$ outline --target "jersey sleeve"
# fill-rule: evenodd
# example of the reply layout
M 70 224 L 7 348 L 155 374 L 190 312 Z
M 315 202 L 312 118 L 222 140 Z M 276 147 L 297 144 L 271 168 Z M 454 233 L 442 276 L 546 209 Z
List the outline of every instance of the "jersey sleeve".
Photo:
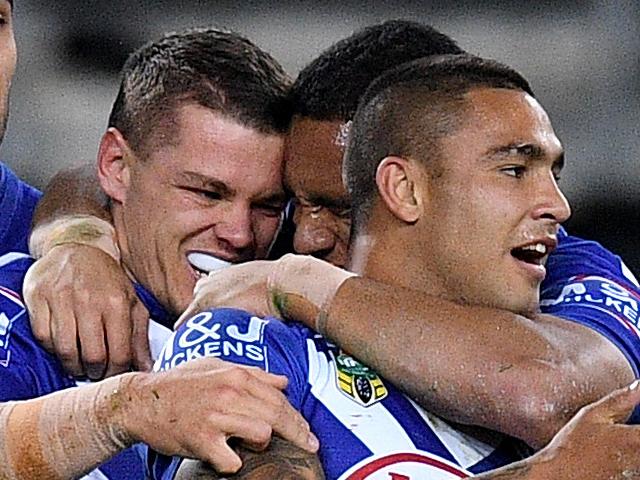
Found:
M 159 371 L 166 370 L 188 361 L 203 357 L 213 357 L 238 364 L 261 368 L 268 372 L 286 376 L 289 380 L 285 394 L 294 408 L 301 409 L 307 386 L 308 362 L 306 354 L 306 339 L 304 333 L 305 329 L 297 325 L 285 324 L 275 319 L 263 319 L 235 309 L 217 309 L 203 312 L 191 318 L 172 335 L 165 345 L 153 369 Z M 168 480 L 174 478 L 181 462 L 179 458 L 171 458 L 155 453 L 146 446 L 142 451 L 150 477 L 157 480 Z
M 541 288 L 541 312 L 580 323 L 593 329 L 603 335 L 618 347 L 627 359 L 636 376 L 640 376 L 640 340 L 639 317 L 640 289 L 636 279 L 620 258 L 607 250 L 598 243 L 569 236 L 563 233 L 560 237 L 558 249 L 550 256 L 547 266 L 549 274 Z

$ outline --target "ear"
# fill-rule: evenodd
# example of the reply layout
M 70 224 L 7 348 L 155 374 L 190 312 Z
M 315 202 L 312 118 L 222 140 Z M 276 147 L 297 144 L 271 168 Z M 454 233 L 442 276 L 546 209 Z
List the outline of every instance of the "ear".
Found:
M 121 203 L 125 202 L 130 183 L 131 174 L 130 170 L 131 166 L 130 164 L 135 157 L 120 131 L 112 127 L 106 131 L 101 140 L 98 153 L 98 177 L 102 188 L 107 195 L 112 199 Z
M 379 194 L 389 210 L 399 219 L 407 223 L 415 223 L 419 218 L 422 211 L 422 200 L 417 189 L 416 177 L 417 173 L 415 168 L 410 161 L 404 158 L 395 156 L 384 157 L 378 166 L 376 173 L 376 182 Z

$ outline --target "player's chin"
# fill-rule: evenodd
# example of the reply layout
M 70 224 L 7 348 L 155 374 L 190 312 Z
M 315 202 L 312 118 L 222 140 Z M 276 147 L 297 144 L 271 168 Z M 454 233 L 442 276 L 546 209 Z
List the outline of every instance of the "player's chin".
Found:
M 537 288 L 534 290 L 529 290 L 522 293 L 512 300 L 512 305 L 510 309 L 512 312 L 521 314 L 525 316 L 529 316 L 539 311 L 539 292 Z

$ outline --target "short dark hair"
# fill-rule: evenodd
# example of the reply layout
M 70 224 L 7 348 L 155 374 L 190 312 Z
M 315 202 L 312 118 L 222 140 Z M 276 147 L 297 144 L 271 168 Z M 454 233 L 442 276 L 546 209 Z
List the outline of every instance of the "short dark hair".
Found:
M 466 105 L 464 95 L 474 88 L 493 88 L 521 90 L 533 96 L 529 83 L 516 71 L 500 63 L 470 55 L 446 55 L 417 60 L 403 65 L 384 74 L 373 82 L 362 97 L 350 131 L 350 139 L 345 155 L 343 170 L 346 185 L 352 201 L 352 218 L 356 229 L 365 225 L 373 202 L 377 195 L 375 176 L 377 168 L 381 160 L 390 155 L 416 159 L 428 164 L 439 157 L 438 140 L 455 132 L 463 124 Z
M 167 127 L 175 124 L 176 109 L 185 104 L 194 103 L 220 112 L 247 126 L 264 133 L 286 133 L 291 116 L 287 95 L 291 82 L 284 70 L 272 57 L 245 38 L 235 33 L 212 28 L 206 28 L 166 34 L 158 40 L 146 44 L 130 55 L 122 70 L 120 88 L 109 119 L 109 126 L 120 130 L 133 149 L 142 154 L 157 138 L 161 142 L 173 141 Z
M 383 23 L 367 27 L 336 43 L 325 51 L 300 72 L 291 90 L 291 101 L 294 115 L 304 116 L 316 120 L 350 120 L 355 113 L 359 99 L 370 83 L 386 70 L 425 56 L 464 53 L 454 40 L 431 27 L 416 22 L 403 20 L 391 20 Z

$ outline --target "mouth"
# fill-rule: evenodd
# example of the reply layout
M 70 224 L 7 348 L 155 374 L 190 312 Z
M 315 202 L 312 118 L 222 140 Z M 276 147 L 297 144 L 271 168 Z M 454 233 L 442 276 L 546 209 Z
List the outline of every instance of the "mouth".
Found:
M 537 279 L 541 281 L 545 278 L 546 274 L 545 264 L 550 254 L 555 248 L 557 244 L 555 237 L 546 237 L 543 239 L 535 240 L 531 242 L 511 249 L 510 253 L 512 257 L 532 275 Z
M 198 251 L 187 253 L 187 259 L 189 264 L 194 272 L 197 280 L 198 279 L 205 277 L 211 272 L 224 268 L 232 264 L 228 261 L 227 261 L 208 253 Z

